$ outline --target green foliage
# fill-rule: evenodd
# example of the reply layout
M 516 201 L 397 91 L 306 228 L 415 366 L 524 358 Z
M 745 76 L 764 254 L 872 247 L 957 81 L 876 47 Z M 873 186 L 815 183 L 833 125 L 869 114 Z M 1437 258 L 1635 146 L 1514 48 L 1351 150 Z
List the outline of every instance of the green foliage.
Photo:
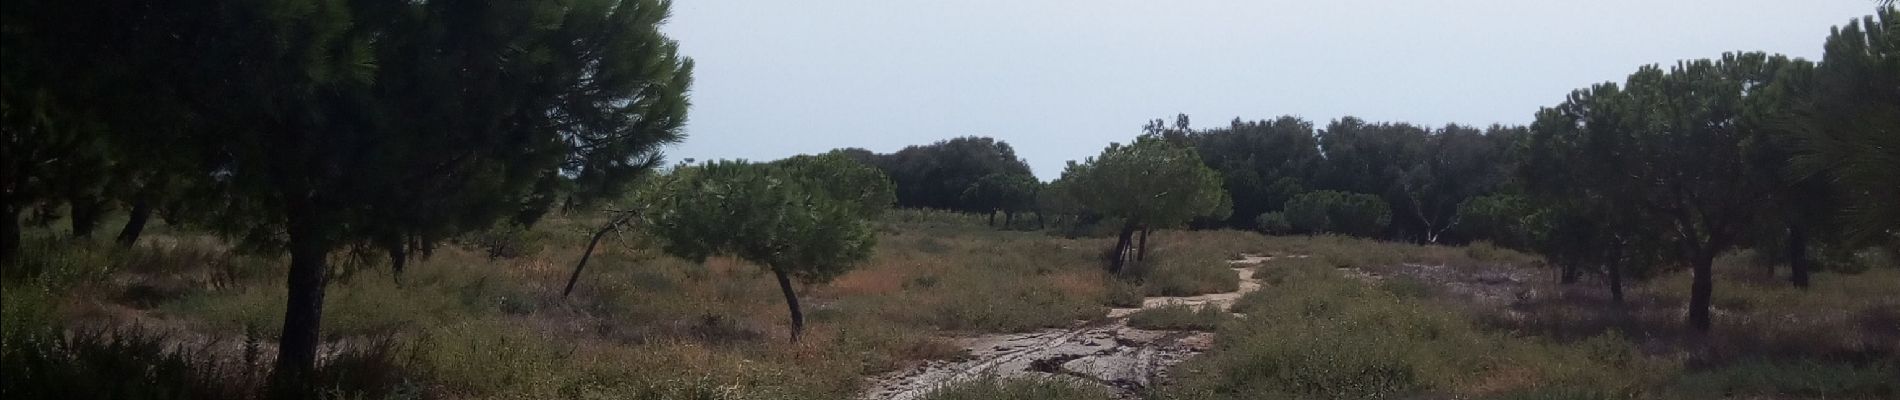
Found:
M 1296 196 L 1287 203 L 1286 218 L 1294 231 L 1312 234 L 1323 233 L 1336 233 L 1367 237 L 1373 237 L 1384 231 L 1391 220 L 1391 212 L 1384 201 L 1373 195 L 1332 191 L 1315 191 Z
M 1084 208 L 1103 215 L 1123 218 L 1128 226 L 1169 227 L 1185 223 L 1194 217 L 1214 214 L 1223 201 L 1218 173 L 1204 166 L 1193 149 L 1172 144 L 1158 137 L 1143 136 L 1130 145 L 1112 144 L 1099 155 L 1079 163 L 1071 162 L 1056 185 Z
M 1256 227 L 1263 232 L 1276 235 L 1294 233 L 1293 228 L 1291 223 L 1284 212 L 1271 212 L 1262 214 L 1256 219 Z
M 1343 277 L 1329 265 L 1304 259 L 1273 260 L 1261 267 L 1272 289 L 1253 292 L 1242 298 L 1236 308 L 1248 316 L 1223 327 L 1215 349 L 1176 368 L 1180 383 L 1164 388 L 1161 399 L 1278 398 L 1410 398 L 1430 394 L 1470 397 L 1478 390 L 1506 393 L 1581 386 L 1626 396 L 1650 385 L 1656 373 L 1667 370 L 1663 365 L 1646 360 L 1620 339 L 1598 339 L 1614 345 L 1564 345 L 1484 331 L 1457 313 L 1429 303 L 1404 298 Z
M 1238 287 L 1238 277 L 1224 260 L 1225 255 L 1209 252 L 1187 252 L 1173 247 L 1156 252 L 1124 274 L 1140 281 L 1143 294 L 1150 296 L 1189 296 L 1203 294 L 1235 291 Z
M 1534 244 L 1538 235 L 1544 232 L 1538 232 L 1537 210 L 1525 196 L 1512 193 L 1497 193 L 1468 199 L 1459 205 L 1459 230 L 1471 237 L 1484 238 L 1496 243 L 1515 248 L 1525 248 Z
M 668 253 L 698 262 L 720 255 L 733 256 L 762 266 L 774 272 L 790 311 L 792 336 L 795 341 L 803 331 L 804 318 L 790 281 L 794 279 L 809 283 L 828 282 L 870 257 L 876 238 L 868 220 L 883 212 L 891 198 L 889 185 L 880 185 L 884 176 L 873 168 L 836 155 L 790 160 L 782 165 L 722 161 L 681 168 L 659 182 L 651 201 L 657 205 L 648 211 L 644 225 Z
M 861 176 L 850 170 L 870 169 L 854 163 L 809 163 L 795 169 L 733 161 L 718 161 L 681 169 L 664 178 L 646 225 L 662 242 L 666 252 L 696 261 L 717 255 L 731 255 L 810 282 L 824 282 L 847 271 L 852 265 L 868 257 L 875 240 L 863 213 L 882 211 L 879 204 L 837 200 L 842 197 L 853 199 L 881 199 L 889 197 L 872 194 L 850 196 L 826 191 L 843 187 L 823 184 L 827 176 Z
M 1258 215 L 1281 209 L 1284 203 L 1293 196 L 1306 191 L 1305 185 L 1311 183 L 1322 162 L 1312 123 L 1296 117 L 1283 116 L 1272 120 L 1244 121 L 1237 118 L 1227 126 L 1192 132 L 1189 137 L 1205 164 L 1221 173 L 1223 187 L 1233 202 L 1233 211 L 1227 222 L 1232 228 L 1253 227 Z
M 800 155 L 771 163 L 784 170 L 787 175 L 797 179 L 817 193 L 825 196 L 831 201 L 854 207 L 851 211 L 866 218 L 876 218 L 895 203 L 896 197 L 891 179 L 881 171 L 851 159 L 841 153 L 835 152 L 817 156 Z
M 1204 305 L 1197 308 L 1181 305 L 1168 305 L 1160 307 L 1145 309 L 1130 315 L 1127 322 L 1131 327 L 1142 329 L 1159 330 L 1184 330 L 1211 331 L 1230 318 L 1225 311 L 1216 306 Z
M 968 207 L 972 207 L 979 211 L 988 212 L 1003 212 L 1011 214 L 1035 209 L 1041 184 L 1034 176 L 1026 174 L 999 174 L 987 175 L 973 183 L 960 195 L 961 201 Z
M 1033 176 L 1027 164 L 1016 156 L 1013 148 L 1007 143 L 993 138 L 972 136 L 955 138 L 921 146 L 910 146 L 891 154 L 875 154 L 862 149 L 842 149 L 837 152 L 878 168 L 888 174 L 896 187 L 897 204 L 902 207 L 946 209 L 969 212 L 984 212 L 996 209 L 999 205 L 987 202 L 995 200 L 980 196 L 967 198 L 964 194 L 980 181 L 992 175 L 1016 177 Z
M 1900 150 L 1900 107 L 1900 46 L 1899 11 L 1890 3 L 1881 7 L 1876 13 L 1834 29 L 1827 38 L 1822 62 L 1813 69 L 1813 96 L 1798 110 L 1800 123 L 1793 126 L 1788 135 L 1793 140 L 1792 171 L 1799 176 L 1820 176 L 1832 183 L 1832 191 L 1845 202 L 1833 222 L 1846 228 L 1850 236 L 1860 242 L 1886 242 L 1889 246 L 1900 247 L 1893 235 L 1900 230 L 1900 205 L 1891 199 L 1900 198 Z

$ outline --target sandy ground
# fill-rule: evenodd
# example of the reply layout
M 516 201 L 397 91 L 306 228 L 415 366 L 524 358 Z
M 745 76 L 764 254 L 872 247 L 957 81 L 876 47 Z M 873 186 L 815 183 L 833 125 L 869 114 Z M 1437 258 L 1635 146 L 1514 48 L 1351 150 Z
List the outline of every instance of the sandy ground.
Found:
M 1049 329 L 1028 333 L 986 335 L 954 339 L 968 355 L 955 360 L 933 360 L 918 366 L 874 378 L 869 390 L 860 397 L 867 400 L 915 400 L 942 386 L 983 377 L 1039 377 L 1070 380 L 1107 387 L 1119 398 L 1134 398 L 1141 390 L 1166 380 L 1168 368 L 1204 351 L 1213 343 L 1213 334 L 1208 332 L 1143 330 L 1127 327 L 1126 317 L 1139 310 L 1177 304 L 1198 308 L 1212 305 L 1225 310 L 1244 294 L 1261 288 L 1259 281 L 1253 277 L 1253 266 L 1272 259 L 1264 256 L 1243 255 L 1242 259 L 1229 261 L 1240 280 L 1238 291 L 1181 297 L 1145 297 L 1141 308 L 1113 308 L 1105 320 L 1093 321 L 1065 329 Z

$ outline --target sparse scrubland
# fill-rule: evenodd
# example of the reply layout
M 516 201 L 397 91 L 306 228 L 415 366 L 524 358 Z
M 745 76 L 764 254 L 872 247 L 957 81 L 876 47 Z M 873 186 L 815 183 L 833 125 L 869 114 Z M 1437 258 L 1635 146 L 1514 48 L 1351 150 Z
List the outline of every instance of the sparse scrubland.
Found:
M 1664 275 L 1634 287 L 1624 306 L 1612 306 L 1595 283 L 1560 285 L 1538 258 L 1489 246 L 1421 246 L 1333 236 L 1275 237 L 1240 231 L 1157 232 L 1149 271 L 1224 279 L 1170 281 L 1109 276 L 1099 254 L 1114 238 L 1077 238 L 990 229 L 979 215 L 898 210 L 878 224 L 879 244 L 871 261 L 827 284 L 805 286 L 810 325 L 803 341 L 788 345 L 783 305 L 768 271 L 719 257 L 700 265 L 659 254 L 634 236 L 615 239 L 601 249 L 571 298 L 558 293 L 593 221 L 585 216 L 557 217 L 506 244 L 533 250 L 513 257 L 490 258 L 492 241 L 460 241 L 409 267 L 400 284 L 373 262 L 333 276 L 319 381 L 332 394 L 373 398 L 587 398 L 825 399 L 853 397 L 868 377 L 925 360 L 959 358 L 952 336 L 1066 327 L 1103 318 L 1117 284 L 1145 293 L 1230 292 L 1234 277 L 1225 261 L 1244 253 L 1277 256 L 1255 268 L 1265 288 L 1244 296 L 1228 314 L 1177 306 L 1143 310 L 1128 318 L 1139 329 L 1218 331 L 1214 349 L 1176 368 L 1174 382 L 1148 390 L 1153 398 L 1402 398 L 1427 394 L 1467 398 L 1704 398 L 1714 394 L 1746 398 L 1884 398 L 1898 394 L 1900 301 L 1886 292 L 1900 285 L 1900 270 L 1886 264 L 1856 274 L 1820 273 L 1809 290 L 1790 289 L 1741 257 L 1726 257 L 1718 268 L 1725 290 L 1717 299 L 1716 333 L 1700 339 L 1680 325 L 1683 274 Z M 131 249 L 29 235 L 24 274 L 10 276 L 4 291 L 8 393 L 69 393 L 82 398 L 252 398 L 263 384 L 283 294 L 279 260 L 239 254 L 217 241 L 184 231 L 160 230 L 147 244 Z M 1102 389 L 1066 380 L 999 377 L 941 388 L 929 399 L 1103 398 Z M 139 385 L 94 385 L 99 378 L 139 376 Z
M 1195 128 L 1187 116 L 1147 122 L 1139 135 L 1069 164 L 1046 183 L 1001 139 L 965 136 L 881 154 L 853 147 L 771 161 L 715 160 L 669 164 L 663 151 L 684 139 L 695 64 L 663 30 L 669 0 L 535 0 L 500 2 L 13 0 L 5 7 L 0 130 L 0 397 L 99 399 L 894 399 L 1273 398 L 1631 399 L 1772 398 L 1873 399 L 1900 394 L 1900 102 L 1900 11 L 1889 2 L 1828 32 L 1821 61 L 1750 51 L 1637 68 L 1625 78 L 1575 90 L 1518 125 L 1432 127 L 1343 116 L 1321 125 L 1295 116 Z
M 809 331 L 799 343 L 787 345 L 785 308 L 769 272 L 731 259 L 711 258 L 703 266 L 661 254 L 636 237 L 617 237 L 600 246 L 572 297 L 562 298 L 559 292 L 598 218 L 581 215 L 552 218 L 528 232 L 471 235 L 408 267 L 399 283 L 375 260 L 341 269 L 333 276 L 325 313 L 323 385 L 338 393 L 395 398 L 838 398 L 852 396 L 867 375 L 889 371 L 918 360 L 956 357 L 960 350 L 942 340 L 950 335 L 1062 327 L 1101 317 L 1110 304 L 1108 285 L 1132 285 L 1139 291 L 1159 291 L 1103 273 L 1098 255 L 1109 239 L 1067 239 L 1036 232 L 995 231 L 970 214 L 898 210 L 878 225 L 879 244 L 870 260 L 828 284 L 805 286 Z M 9 275 L 5 302 L 7 359 L 10 393 L 92 393 L 101 377 L 128 374 L 154 377 L 139 390 L 214 398 L 249 398 L 263 385 L 284 298 L 280 259 L 239 254 L 218 240 L 186 231 L 161 229 L 136 248 L 122 251 L 108 244 L 51 237 L 56 232 L 29 234 L 21 274 Z M 1212 283 L 1175 278 L 1166 284 L 1215 291 L 1234 286 L 1231 273 L 1218 255 L 1195 267 L 1179 261 L 1154 270 L 1224 272 Z M 505 257 L 490 257 L 498 246 L 527 250 Z M 1170 260 L 1170 239 L 1154 260 Z M 112 392 L 98 397 L 137 398 L 140 394 Z

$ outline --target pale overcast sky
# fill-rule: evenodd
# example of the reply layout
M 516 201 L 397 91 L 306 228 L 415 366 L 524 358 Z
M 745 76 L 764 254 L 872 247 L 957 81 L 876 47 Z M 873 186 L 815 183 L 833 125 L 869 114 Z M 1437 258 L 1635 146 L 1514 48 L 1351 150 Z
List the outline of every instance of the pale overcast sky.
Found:
M 666 30 L 697 63 L 687 141 L 668 150 L 670 158 L 767 160 L 843 147 L 860 147 L 880 152 L 965 135 L 991 136 L 1011 143 L 1043 180 L 1055 178 L 1065 162 L 1097 154 L 1107 143 L 1132 139 L 1146 120 L 1188 113 L 1199 127 L 1223 125 L 1235 117 L 1252 120 L 1294 114 L 1321 124 L 1344 115 L 1436 125 L 1452 122 L 1477 125 L 1528 123 L 1536 108 L 1554 104 L 1572 89 L 1624 77 L 1640 65 L 1716 56 L 1725 51 L 1765 51 L 1818 60 L 1828 28 L 1873 13 L 1872 0 L 1558 1 L 1526 0 L 1364 1 L 885 0 L 807 1 L 677 0 Z

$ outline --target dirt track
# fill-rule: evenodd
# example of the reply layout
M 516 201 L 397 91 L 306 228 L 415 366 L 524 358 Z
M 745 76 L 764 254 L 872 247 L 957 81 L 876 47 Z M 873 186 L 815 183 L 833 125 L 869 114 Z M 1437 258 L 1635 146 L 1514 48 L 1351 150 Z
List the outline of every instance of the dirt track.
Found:
M 1048 377 L 1104 386 L 1121 398 L 1134 398 L 1137 392 L 1166 378 L 1167 369 L 1207 349 L 1213 339 L 1213 333 L 1186 331 L 1154 331 L 1127 327 L 1126 317 L 1142 309 L 1178 304 L 1197 308 L 1211 305 L 1226 309 L 1244 294 L 1259 289 L 1261 285 L 1253 276 L 1253 266 L 1271 259 L 1263 256 L 1243 255 L 1242 259 L 1229 261 L 1240 279 L 1238 291 L 1182 297 L 1145 297 L 1141 308 L 1112 308 L 1106 320 L 1094 321 L 1065 329 L 1050 329 L 1029 333 L 986 335 L 956 339 L 968 356 L 955 360 L 930 361 L 916 367 L 876 377 L 861 399 L 908 400 L 919 398 L 932 390 L 945 385 L 988 376 L 1005 377 Z

